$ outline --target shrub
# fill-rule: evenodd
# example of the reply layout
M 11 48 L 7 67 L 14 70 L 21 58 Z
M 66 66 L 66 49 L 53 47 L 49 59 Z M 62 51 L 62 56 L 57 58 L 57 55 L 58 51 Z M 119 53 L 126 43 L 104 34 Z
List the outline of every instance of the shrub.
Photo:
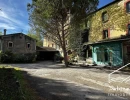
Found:
M 35 61 L 36 59 L 36 54 L 34 53 L 20 54 L 14 54 L 10 51 L 5 51 L 7 52 L 1 52 L 0 55 L 0 62 L 3 63 L 30 63 Z
M 30 63 L 36 61 L 36 54 L 34 53 L 28 53 L 26 54 L 15 54 L 14 61 L 14 62 L 19 63 Z
M 14 55 L 11 51 L 7 51 L 5 52 L 1 52 L 0 54 L 0 58 L 2 59 L 0 59 L 2 63 L 12 63 L 14 58 L 13 59 Z

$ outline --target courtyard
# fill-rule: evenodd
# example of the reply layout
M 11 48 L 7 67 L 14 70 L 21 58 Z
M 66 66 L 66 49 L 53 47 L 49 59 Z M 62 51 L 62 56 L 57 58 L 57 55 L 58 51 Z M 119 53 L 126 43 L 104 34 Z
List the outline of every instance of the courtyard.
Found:
M 45 62 L 41 62 L 29 64 L 8 64 L 8 66 L 11 66 L 18 67 L 23 71 L 26 73 L 23 73 L 25 77 L 28 81 L 31 87 L 36 90 L 36 91 L 41 98 L 44 98 L 48 100 L 129 100 L 130 97 L 129 90 L 127 91 L 121 89 L 124 88 L 129 89 L 130 85 L 128 81 L 127 83 L 113 82 L 109 83 L 108 80 L 108 75 L 114 70 L 103 69 L 102 67 L 102 69 L 91 66 L 87 67 L 71 66 L 67 68 L 62 65 L 64 64 L 60 64 L 48 61 L 43 61 Z M 124 73 L 120 72 L 112 76 L 115 77 L 118 75 L 122 75 L 125 79 L 125 77 L 129 77 L 129 73 Z

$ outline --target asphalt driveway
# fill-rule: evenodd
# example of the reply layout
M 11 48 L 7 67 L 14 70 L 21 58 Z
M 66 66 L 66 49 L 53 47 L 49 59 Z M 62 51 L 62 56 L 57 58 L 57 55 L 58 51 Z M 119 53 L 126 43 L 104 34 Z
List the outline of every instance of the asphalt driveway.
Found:
M 30 64 L 9 64 L 12 66 L 18 67 L 27 72 L 25 76 L 29 81 L 30 85 L 38 92 L 39 96 L 46 98 L 48 100 L 130 100 L 130 96 L 129 91 L 124 91 L 120 89 L 123 88 L 130 88 L 130 84 L 128 83 L 120 83 L 116 82 L 108 83 L 108 76 L 112 71 L 111 69 L 111 71 L 103 69 L 99 69 L 91 67 L 84 67 L 86 68 L 75 66 L 71 66 L 70 68 L 66 68 L 61 64 L 57 64 L 53 62 L 45 61 L 47 62 L 42 62 Z M 123 77 L 127 77 L 130 75 L 128 74 L 123 74 Z M 116 76 L 117 76 L 117 74 L 113 75 Z M 117 88 L 118 86 L 118 90 Z

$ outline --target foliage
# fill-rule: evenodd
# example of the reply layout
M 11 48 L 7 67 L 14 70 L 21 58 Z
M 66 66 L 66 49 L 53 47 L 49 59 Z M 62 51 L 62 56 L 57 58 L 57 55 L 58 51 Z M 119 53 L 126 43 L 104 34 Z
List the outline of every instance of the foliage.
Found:
M 32 27 L 33 27 L 45 36 L 47 36 L 51 38 L 52 40 L 53 41 L 61 47 L 62 47 L 63 52 L 64 56 L 64 59 L 66 67 L 69 65 L 67 65 L 68 63 L 67 58 L 66 47 L 67 47 L 65 42 L 68 36 L 71 24 L 72 26 L 78 24 L 83 21 L 81 20 L 86 17 L 86 14 L 90 13 L 90 12 L 95 10 L 97 6 L 98 2 L 98 0 L 63 0 L 32 0 L 32 4 L 27 4 L 30 17 L 30 23 Z
M 14 58 L 13 59 L 14 56 L 12 52 L 11 51 L 7 51 L 5 52 L 1 52 L 0 55 L 2 64 L 3 63 L 12 63 Z
M 17 80 L 12 72 L 13 69 L 11 68 L 5 69 L 7 68 L 0 68 L 0 100 L 24 100 L 24 98 L 22 98 L 22 95 L 19 90 L 19 86 L 16 82 Z
M 10 67 L 8 66 L 0 66 L 0 81 L 1 79 L 0 84 L 0 100 L 42 100 L 36 95 L 36 91 L 35 91 L 31 88 L 29 83 L 28 83 L 26 78 L 25 80 L 25 71 L 23 74 L 23 71 L 17 69 L 20 69 L 18 68 L 14 68 L 13 66 L 13 69 L 11 65 Z
M 34 38 L 32 39 L 36 39 L 36 45 L 42 47 L 43 45 L 43 39 L 42 35 L 38 32 L 34 32 L 33 29 L 30 29 L 27 34 L 28 36 Z
M 35 61 L 36 59 L 36 54 L 35 53 L 21 54 L 14 54 L 10 51 L 5 51 L 7 52 L 1 52 L 0 55 L 0 62 L 3 63 L 30 63 Z
M 83 40 L 82 36 L 82 32 L 80 28 L 79 26 L 79 28 L 75 28 L 71 29 L 71 31 L 68 37 L 68 48 L 71 50 L 75 51 L 77 54 L 78 56 L 78 54 L 81 55 L 82 47 L 82 40 Z
M 15 54 L 14 57 L 14 62 L 17 63 L 28 63 L 35 62 L 36 61 L 36 57 L 35 53 L 29 53 L 25 54 Z
M 88 42 L 93 42 L 97 41 L 102 40 L 102 33 L 104 29 L 108 29 L 112 30 L 113 35 L 112 33 L 111 36 L 112 38 L 113 36 L 113 38 L 117 36 L 124 35 L 126 34 L 127 29 L 127 25 L 129 22 L 130 18 L 128 14 L 126 12 L 124 8 L 125 8 L 123 3 L 118 3 L 118 2 L 114 4 L 113 4 L 102 9 L 98 11 L 93 13 L 86 18 L 85 20 L 90 22 L 90 32 L 89 39 L 90 41 Z M 108 20 L 105 22 L 102 21 L 102 17 L 101 17 L 103 12 L 107 12 L 108 16 Z
M 2 35 L 2 32 L 0 30 L 0 35 Z

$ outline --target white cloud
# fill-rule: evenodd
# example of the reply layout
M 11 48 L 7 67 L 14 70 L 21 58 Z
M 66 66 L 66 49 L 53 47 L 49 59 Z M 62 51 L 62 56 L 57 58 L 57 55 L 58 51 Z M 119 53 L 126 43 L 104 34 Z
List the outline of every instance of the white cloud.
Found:
M 4 19 L 14 23 L 20 25 L 24 24 L 21 22 L 22 21 L 17 20 L 12 17 L 11 18 L 11 14 L 10 16 L 4 12 L 2 10 L 0 13 L 0 17 L 4 18 Z
M 0 1 L 0 8 L 2 8 L 2 11 L 0 11 L 0 28 L 13 29 L 11 30 L 17 31 L 19 29 L 23 29 L 21 30 L 27 31 L 29 28 L 27 17 L 27 12 L 21 10 L 18 4 L 14 2 L 17 0 L 7 0 L 7 2 L 4 2 Z M 22 2 L 21 3 L 22 5 Z
M 6 29 L 17 29 L 13 26 L 12 26 L 2 23 L 0 23 L 0 30 L 1 28 Z

